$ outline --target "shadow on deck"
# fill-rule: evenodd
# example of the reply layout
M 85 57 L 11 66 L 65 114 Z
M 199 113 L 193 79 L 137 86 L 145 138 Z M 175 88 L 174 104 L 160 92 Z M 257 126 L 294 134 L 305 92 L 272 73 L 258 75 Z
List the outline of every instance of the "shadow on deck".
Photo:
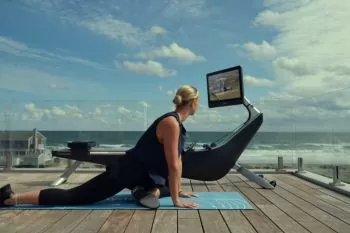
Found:
M 225 232 L 289 232 L 293 233 L 302 232 L 349 232 L 350 226 L 350 198 L 311 183 L 289 174 L 265 174 L 265 178 L 277 180 L 277 187 L 273 190 L 266 190 L 262 189 L 239 174 L 228 174 L 226 177 L 216 182 L 200 182 L 193 180 L 183 180 L 183 189 L 191 191 L 239 191 L 257 210 L 159 210 L 155 211 L 147 210 L 48 210 L 30 210 L 0 211 L 0 232 L 8 233 L 17 232 L 48 232 L 52 233 L 57 232 L 61 233 L 66 232 L 143 232 L 147 233 L 152 232 L 187 232 L 194 233 L 201 232 L 212 233 Z M 46 188 L 60 173 L 2 172 L 0 176 L 0 185 L 11 183 L 15 192 L 20 192 Z M 71 176 L 69 182 L 59 187 L 64 188 L 73 187 L 93 177 L 97 173 L 76 173 Z

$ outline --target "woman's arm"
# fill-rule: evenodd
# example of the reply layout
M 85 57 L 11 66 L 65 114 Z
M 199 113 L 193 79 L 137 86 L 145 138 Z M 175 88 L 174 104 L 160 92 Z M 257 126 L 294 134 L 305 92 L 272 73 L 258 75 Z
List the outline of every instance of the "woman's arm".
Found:
M 180 164 L 179 159 L 178 148 L 180 129 L 179 125 L 176 119 L 172 117 L 168 117 L 163 120 L 159 123 L 159 128 L 157 128 L 157 134 L 164 147 L 166 160 L 168 168 L 169 177 L 169 189 L 172 199 L 174 205 L 181 207 L 195 208 L 199 206 L 197 203 L 188 202 L 184 202 L 180 200 L 179 195 L 179 188 L 181 179 L 182 169 L 182 161 Z
M 169 175 L 169 189 L 174 205 L 180 204 L 179 193 L 179 189 L 181 174 L 181 170 L 179 162 L 178 150 L 178 146 L 180 130 L 179 125 L 177 121 L 174 117 L 167 117 L 160 122 L 159 127 L 159 135 L 163 144 L 164 148 L 165 155 L 167 163 Z
M 179 160 L 179 167 L 180 171 L 179 178 L 179 189 L 178 187 L 180 193 L 181 189 L 181 185 L 182 173 L 182 160 L 180 155 Z

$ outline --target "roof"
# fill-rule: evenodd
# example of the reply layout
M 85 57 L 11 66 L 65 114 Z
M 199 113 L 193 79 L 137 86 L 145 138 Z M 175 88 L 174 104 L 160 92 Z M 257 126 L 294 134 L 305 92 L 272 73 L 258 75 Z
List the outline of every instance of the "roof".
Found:
M 9 137 L 12 140 L 26 140 L 33 136 L 33 131 L 0 131 L 0 140 L 7 140 Z M 47 138 L 42 134 L 43 133 L 37 132 L 37 133 L 39 137 Z

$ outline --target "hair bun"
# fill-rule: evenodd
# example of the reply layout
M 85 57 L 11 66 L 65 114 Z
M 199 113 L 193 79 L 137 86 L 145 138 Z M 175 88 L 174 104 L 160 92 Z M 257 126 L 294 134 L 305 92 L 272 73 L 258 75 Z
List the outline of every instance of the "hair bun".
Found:
M 182 102 L 182 97 L 180 95 L 176 95 L 173 100 L 173 103 L 176 105 L 180 105 Z

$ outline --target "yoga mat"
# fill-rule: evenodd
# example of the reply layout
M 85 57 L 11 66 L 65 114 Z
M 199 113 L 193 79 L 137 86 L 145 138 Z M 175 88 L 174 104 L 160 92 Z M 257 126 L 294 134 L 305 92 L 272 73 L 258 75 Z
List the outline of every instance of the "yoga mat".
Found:
M 32 209 L 69 210 L 108 210 L 127 209 L 131 210 L 142 209 L 148 209 L 144 207 L 139 205 L 138 205 L 129 192 L 121 192 L 112 197 L 106 199 L 102 201 L 90 205 L 68 206 L 44 206 L 23 204 L 15 206 L 8 207 L 2 208 L 1 206 L 0 210 L 23 209 L 27 210 Z M 221 210 L 239 210 L 243 209 L 247 210 L 253 210 L 254 208 L 244 199 L 240 193 L 236 192 L 193 192 L 200 196 L 196 198 L 180 198 L 184 201 L 189 201 L 198 203 L 200 207 L 196 209 L 209 210 L 214 210 L 212 209 Z M 160 205 L 159 209 L 166 209 L 170 210 L 183 209 L 190 209 L 188 208 L 184 208 L 174 207 L 172 203 L 171 197 L 164 197 L 160 199 Z

